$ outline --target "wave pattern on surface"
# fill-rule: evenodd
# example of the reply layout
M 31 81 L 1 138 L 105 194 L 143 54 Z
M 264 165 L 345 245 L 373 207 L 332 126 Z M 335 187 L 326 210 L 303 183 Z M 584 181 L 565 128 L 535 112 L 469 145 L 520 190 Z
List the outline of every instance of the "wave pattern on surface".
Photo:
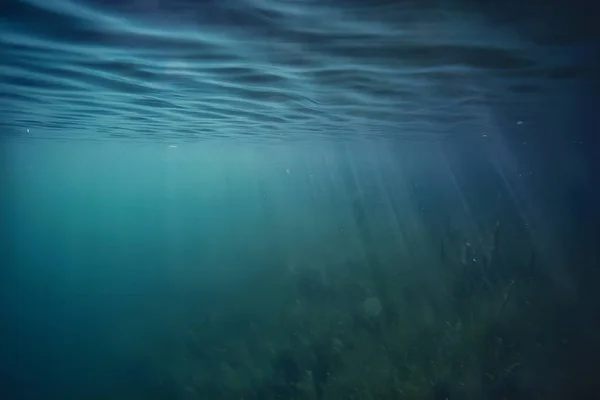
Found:
M 520 32 L 501 23 L 491 24 L 484 12 L 473 12 L 469 7 L 446 9 L 424 6 L 429 2 L 274 0 L 213 0 L 209 1 L 115 0 L 9 0 L 0 7 L 0 129 L 3 135 L 21 135 L 28 129 L 32 137 L 105 139 L 115 137 L 147 139 L 196 140 L 219 137 L 252 138 L 370 137 L 387 136 L 437 140 L 449 134 L 479 131 L 483 107 L 492 107 L 517 101 L 527 102 L 544 94 L 544 82 L 584 75 L 589 67 L 571 63 L 569 57 L 555 57 L 563 43 L 555 32 L 552 40 L 535 32 Z

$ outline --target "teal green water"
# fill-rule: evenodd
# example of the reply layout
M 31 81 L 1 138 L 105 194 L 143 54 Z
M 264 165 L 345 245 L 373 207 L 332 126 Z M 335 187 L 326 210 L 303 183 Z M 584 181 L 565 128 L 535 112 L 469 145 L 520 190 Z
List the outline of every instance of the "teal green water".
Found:
M 321 399 L 408 393 L 409 398 L 495 398 L 493 393 L 537 396 L 563 392 L 573 364 L 556 361 L 574 352 L 569 341 L 586 339 L 584 311 L 564 313 L 575 304 L 574 276 L 564 268 L 566 243 L 551 249 L 554 236 L 534 230 L 535 218 L 516 197 L 518 188 L 469 143 L 458 148 L 443 144 L 374 142 L 279 145 L 205 143 L 171 146 L 151 143 L 35 142 L 5 142 L 5 176 L 3 196 L 3 329 L 4 376 L 14 398 L 182 398 Z M 556 228 L 562 223 L 556 218 L 542 226 Z

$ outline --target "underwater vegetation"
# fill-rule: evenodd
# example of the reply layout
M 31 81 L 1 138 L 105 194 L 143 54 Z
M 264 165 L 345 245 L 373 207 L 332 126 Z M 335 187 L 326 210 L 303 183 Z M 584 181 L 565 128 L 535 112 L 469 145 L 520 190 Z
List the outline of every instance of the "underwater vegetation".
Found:
M 564 315 L 557 311 L 563 303 L 522 226 L 509 218 L 492 221 L 481 232 L 470 236 L 448 226 L 418 233 L 436 250 L 427 249 L 429 264 L 422 276 L 406 265 L 416 261 L 404 245 L 373 240 L 376 229 L 367 224 L 368 208 L 364 202 L 354 203 L 356 230 L 355 242 L 362 246 L 313 249 L 264 270 L 264 276 L 254 276 L 259 291 L 249 281 L 247 293 L 239 293 L 234 305 L 190 306 L 180 324 L 181 335 L 165 350 L 146 354 L 145 368 L 151 370 L 153 387 L 146 395 L 133 390 L 130 398 L 231 399 L 257 400 L 398 399 L 450 400 L 455 399 L 540 399 L 557 398 L 566 366 L 553 364 L 569 351 L 577 334 L 573 328 L 560 323 Z

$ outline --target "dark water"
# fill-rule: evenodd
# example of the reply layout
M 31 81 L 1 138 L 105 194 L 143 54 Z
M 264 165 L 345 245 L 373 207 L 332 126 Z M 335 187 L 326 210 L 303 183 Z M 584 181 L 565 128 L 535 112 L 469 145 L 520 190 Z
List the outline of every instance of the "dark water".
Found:
M 592 2 L 222 0 L 218 1 L 6 0 L 0 4 L 0 376 L 2 399 L 499 399 L 588 399 L 597 397 L 596 369 L 600 361 L 598 280 L 600 239 L 597 120 L 600 63 L 599 34 Z
M 22 135 L 28 128 L 34 137 L 103 139 L 112 138 L 199 140 L 218 137 L 250 138 L 379 137 L 437 138 L 450 134 L 469 137 L 489 128 L 488 107 L 512 107 L 515 112 L 543 100 L 550 90 L 564 90 L 564 82 L 596 72 L 591 42 L 598 29 L 586 19 L 587 8 L 444 1 L 267 1 L 239 0 L 213 1 L 89 1 L 4 1 L 2 7 L 2 91 L 3 135 Z M 524 115 L 514 115 L 515 122 Z

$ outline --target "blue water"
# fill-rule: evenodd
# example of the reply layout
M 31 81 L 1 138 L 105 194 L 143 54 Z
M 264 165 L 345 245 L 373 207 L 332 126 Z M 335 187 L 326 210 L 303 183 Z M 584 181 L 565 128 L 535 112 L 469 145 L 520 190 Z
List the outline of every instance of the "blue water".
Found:
M 544 99 L 545 95 L 563 82 L 595 71 L 588 52 L 589 30 L 569 7 L 541 9 L 533 7 L 488 7 L 450 2 L 424 2 L 256 1 L 84 1 L 6 1 L 2 7 L 2 91 L 3 135 L 30 135 L 37 138 L 78 138 L 96 140 L 119 138 L 193 141 L 225 137 L 278 140 L 323 137 L 380 137 L 437 138 L 449 135 L 473 136 L 489 128 L 489 108 L 511 107 L 514 112 Z
M 473 1 L 245 0 L 197 1 L 5 0 L 0 6 L 0 375 L 2 399 L 312 399 L 592 399 L 599 389 L 595 377 L 600 351 L 597 338 L 600 304 L 596 289 L 600 243 L 597 114 L 600 33 L 590 3 Z

